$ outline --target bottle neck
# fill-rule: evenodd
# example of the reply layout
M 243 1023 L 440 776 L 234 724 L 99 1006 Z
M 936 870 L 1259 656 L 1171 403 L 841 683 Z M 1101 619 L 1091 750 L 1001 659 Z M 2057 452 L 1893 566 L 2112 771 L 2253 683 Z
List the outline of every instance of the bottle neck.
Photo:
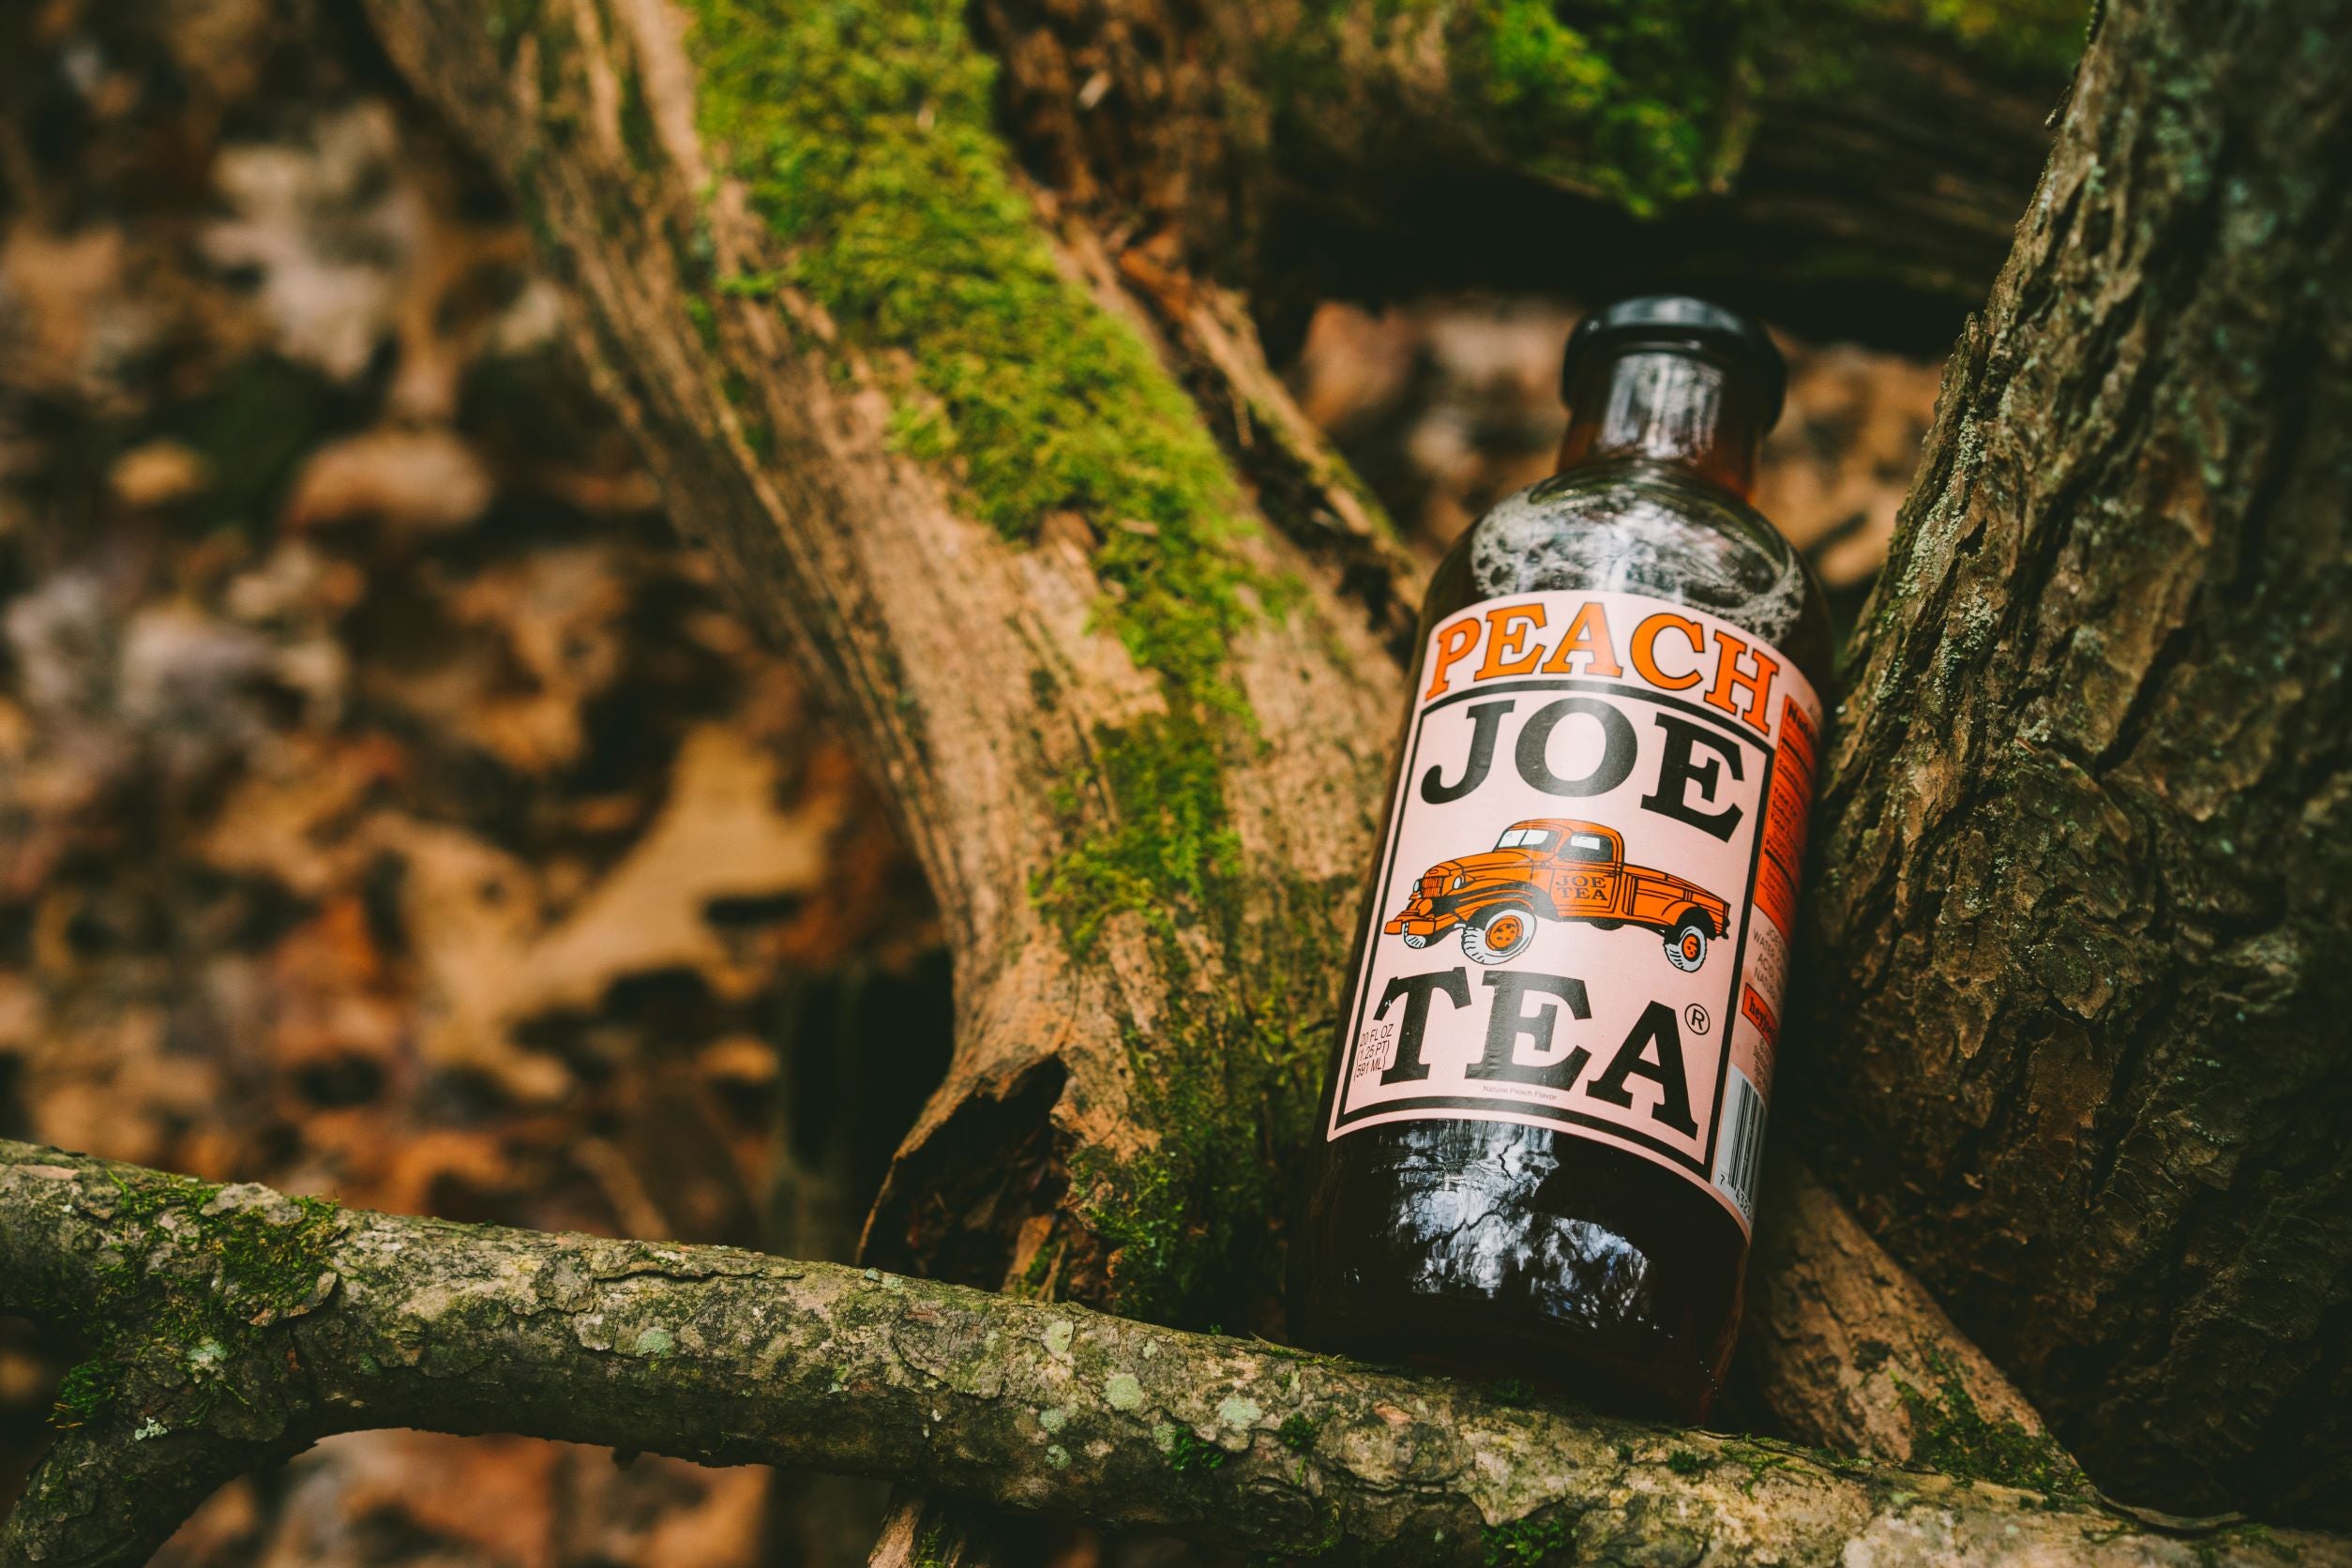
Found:
M 1584 366 L 1568 390 L 1572 418 L 1560 450 L 1560 469 L 1629 459 L 1646 460 L 1680 469 L 1746 500 L 1753 492 L 1763 423 L 1763 393 L 1752 376 L 1686 351 L 1636 347 Z

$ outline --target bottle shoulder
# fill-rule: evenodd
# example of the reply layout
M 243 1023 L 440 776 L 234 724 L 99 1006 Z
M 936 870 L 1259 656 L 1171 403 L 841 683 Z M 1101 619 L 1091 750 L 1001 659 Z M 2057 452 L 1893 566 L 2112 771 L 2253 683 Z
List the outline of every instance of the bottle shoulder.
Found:
M 1501 500 L 1465 530 L 1434 574 L 1425 604 L 1425 637 L 1437 619 L 1475 602 L 1519 594 L 1551 591 L 1606 591 L 1642 595 L 1710 611 L 1786 651 L 1820 685 L 1828 674 L 1828 620 L 1821 591 L 1802 554 L 1760 514 L 1729 493 L 1652 463 L 1624 462 L 1576 469 L 1544 480 Z

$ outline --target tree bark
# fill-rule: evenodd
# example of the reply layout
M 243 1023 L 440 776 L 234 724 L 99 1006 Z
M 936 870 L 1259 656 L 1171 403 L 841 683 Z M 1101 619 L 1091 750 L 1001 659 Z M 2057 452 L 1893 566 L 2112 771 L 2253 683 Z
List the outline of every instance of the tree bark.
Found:
M 0 1566 L 138 1564 L 171 1532 L 186 1488 L 146 1483 L 300 1448 L 333 1432 L 399 1425 L 461 1434 L 505 1431 L 662 1452 L 710 1463 L 765 1462 L 905 1479 L 995 1506 L 1160 1530 L 1261 1554 L 1400 1564 L 1544 1560 L 1911 1564 L 1952 1560 L 2194 1564 L 2352 1561 L 2340 1539 L 2226 1528 L 2166 1531 L 2095 1500 L 1856 1464 L 1793 1447 L 1620 1423 L 1238 1339 L 1194 1334 L 934 1282 L 742 1252 L 471 1227 L 296 1203 L 258 1186 L 219 1187 L 23 1144 L 0 1142 L 0 1309 L 83 1324 L 102 1346 L 75 1394 L 81 1427 L 43 1466 L 0 1535 Z
M 2124 1496 L 2352 1518 L 2352 1176 L 2346 889 L 2352 889 L 2352 308 L 2339 283 L 2352 269 L 2352 8 L 2339 2 L 2222 7 L 2126 0 L 2109 7 L 2008 270 L 1952 359 L 1937 428 L 1862 632 L 1823 807 L 1809 942 L 1812 1130 L 1828 1169 L 1867 1219 L 2037 1400 L 2092 1473 Z

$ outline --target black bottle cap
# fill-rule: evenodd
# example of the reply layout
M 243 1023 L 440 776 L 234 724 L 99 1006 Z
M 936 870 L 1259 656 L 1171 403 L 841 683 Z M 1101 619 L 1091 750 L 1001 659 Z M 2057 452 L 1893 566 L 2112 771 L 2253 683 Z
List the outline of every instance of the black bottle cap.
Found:
M 1784 359 L 1763 326 L 1747 314 L 1690 296 L 1663 294 L 1626 298 L 1586 314 L 1569 336 L 1563 356 L 1561 384 L 1563 400 L 1584 362 L 1595 354 L 1638 345 L 1701 350 L 1746 361 L 1762 375 L 1765 394 L 1764 430 L 1769 430 L 1779 419 L 1785 400 L 1787 370 Z

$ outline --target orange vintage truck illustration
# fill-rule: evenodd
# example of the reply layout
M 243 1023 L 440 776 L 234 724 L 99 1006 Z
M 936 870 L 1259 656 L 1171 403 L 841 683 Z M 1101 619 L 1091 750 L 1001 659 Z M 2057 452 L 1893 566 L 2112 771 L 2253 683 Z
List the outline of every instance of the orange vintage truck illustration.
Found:
M 1664 933 L 1666 956 L 1680 970 L 1695 972 L 1705 961 L 1711 943 L 1726 930 L 1726 901 L 1682 878 L 1624 860 L 1622 837 L 1603 824 L 1565 819 L 1536 819 L 1512 823 L 1492 850 L 1441 862 L 1422 874 L 1407 906 L 1382 927 L 1417 950 L 1458 928 L 1464 955 L 1482 964 L 1503 963 L 1523 951 L 1533 939 L 1537 919 L 1585 921 L 1605 931 L 1631 924 Z

